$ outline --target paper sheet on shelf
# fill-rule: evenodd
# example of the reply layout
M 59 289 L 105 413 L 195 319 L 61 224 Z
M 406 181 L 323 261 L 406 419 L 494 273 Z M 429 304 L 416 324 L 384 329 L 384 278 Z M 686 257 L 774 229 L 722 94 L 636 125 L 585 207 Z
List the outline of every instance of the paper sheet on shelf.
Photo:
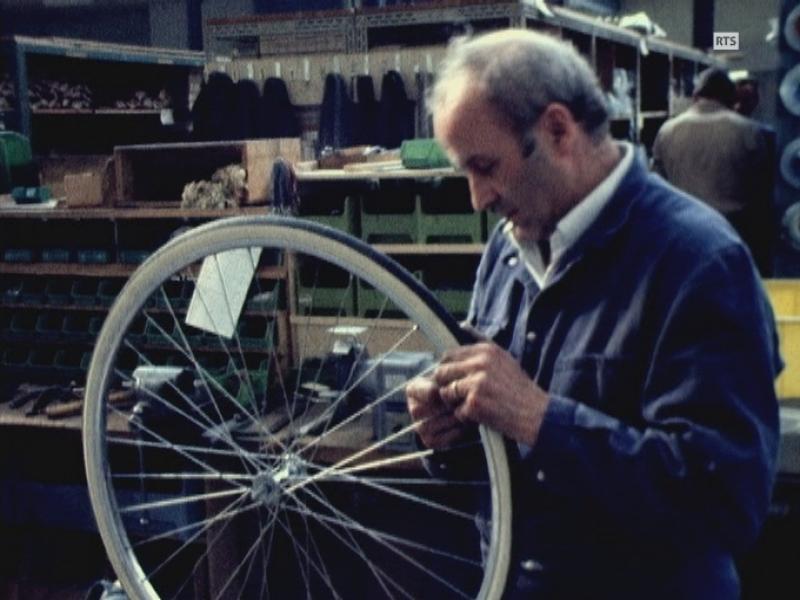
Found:
M 209 256 L 204 259 L 186 315 L 186 324 L 229 339 L 233 336 L 252 281 L 261 252 L 261 248 L 250 248 L 233 250 Z

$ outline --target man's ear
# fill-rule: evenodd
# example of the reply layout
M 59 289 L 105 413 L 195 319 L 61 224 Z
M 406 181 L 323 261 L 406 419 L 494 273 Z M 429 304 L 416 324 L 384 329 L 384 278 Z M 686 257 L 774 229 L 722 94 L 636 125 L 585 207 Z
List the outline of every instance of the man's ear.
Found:
M 540 125 L 540 130 L 549 140 L 557 151 L 571 151 L 571 146 L 578 132 L 579 125 L 575 120 L 570 110 L 564 105 L 560 103 L 551 103 L 546 108 L 539 121 Z

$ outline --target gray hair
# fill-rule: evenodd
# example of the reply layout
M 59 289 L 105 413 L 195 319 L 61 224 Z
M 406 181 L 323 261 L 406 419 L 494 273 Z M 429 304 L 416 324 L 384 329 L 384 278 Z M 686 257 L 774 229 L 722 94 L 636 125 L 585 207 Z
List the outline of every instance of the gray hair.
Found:
M 459 37 L 452 40 L 427 99 L 428 110 L 432 115 L 446 107 L 448 100 L 448 89 L 455 80 L 466 75 L 487 95 L 487 99 L 521 136 L 525 135 L 550 103 L 557 102 L 567 107 L 586 133 L 597 141 L 605 137 L 609 130 L 608 112 L 603 92 L 593 70 L 572 45 L 548 35 L 521 29 L 507 29 L 473 37 Z

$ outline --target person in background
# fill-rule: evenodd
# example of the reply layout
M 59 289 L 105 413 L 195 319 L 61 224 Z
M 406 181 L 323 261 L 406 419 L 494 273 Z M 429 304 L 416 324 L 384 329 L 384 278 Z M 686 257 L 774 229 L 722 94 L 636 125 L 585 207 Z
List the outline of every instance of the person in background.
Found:
M 746 117 L 751 117 L 759 103 L 760 97 L 757 80 L 748 78 L 737 79 L 735 85 L 736 91 L 733 109 L 738 113 Z
M 774 142 L 768 128 L 732 110 L 737 98 L 736 86 L 724 71 L 711 67 L 700 74 L 690 108 L 664 123 L 657 135 L 653 147 L 653 168 L 672 184 L 709 204 L 723 214 L 749 247 L 762 276 L 769 276 L 772 271 L 772 249 L 774 241 L 773 207 L 774 167 Z
M 571 45 L 528 30 L 505 30 L 452 42 L 429 99 L 436 137 L 468 179 L 474 209 L 495 211 L 504 217 L 491 234 L 478 268 L 467 324 L 487 340 L 450 350 L 430 376 L 415 378 L 406 387 L 407 404 L 421 443 L 435 450 L 428 467 L 437 474 L 450 473 L 470 458 L 463 450 L 480 423 L 501 432 L 508 442 L 514 508 L 512 558 L 505 599 L 666 598 L 737 598 L 741 589 L 733 557 L 754 542 L 765 518 L 775 472 L 778 432 L 774 377 L 781 367 L 772 314 L 750 254 L 720 214 L 651 174 L 633 145 L 612 140 L 603 94 L 590 67 Z

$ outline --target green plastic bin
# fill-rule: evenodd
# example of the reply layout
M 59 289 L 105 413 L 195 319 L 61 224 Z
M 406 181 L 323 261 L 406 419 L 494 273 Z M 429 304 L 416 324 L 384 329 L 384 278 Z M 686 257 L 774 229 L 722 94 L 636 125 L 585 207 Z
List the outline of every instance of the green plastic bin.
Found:
M 298 312 L 304 315 L 350 316 L 356 315 L 356 299 L 355 291 L 356 285 L 347 272 L 332 265 L 320 262 L 310 257 L 303 257 L 298 260 L 297 294 Z
M 421 188 L 420 197 L 419 232 L 420 243 L 480 243 L 483 235 L 481 215 L 473 210 L 470 199 L 469 186 L 464 178 L 447 178 L 433 181 Z
M 358 197 L 352 194 L 353 190 L 351 182 L 303 182 L 299 193 L 300 195 L 299 216 L 320 223 L 356 236 L 360 235 L 356 216 L 358 209 Z
M 402 164 L 405 168 L 412 169 L 420 169 L 443 168 L 452 166 L 446 154 L 436 140 L 432 138 L 424 138 L 420 139 L 406 140 L 402 142 L 400 151 Z
M 18 133 L 9 131 L 0 131 L 0 193 L 9 193 L 14 186 L 37 185 L 38 181 L 30 143 L 27 138 Z
M 382 180 L 378 188 L 364 195 L 361 204 L 361 238 L 370 244 L 418 243 L 419 239 L 418 223 L 419 219 L 419 199 L 416 193 L 416 183 L 408 180 Z

